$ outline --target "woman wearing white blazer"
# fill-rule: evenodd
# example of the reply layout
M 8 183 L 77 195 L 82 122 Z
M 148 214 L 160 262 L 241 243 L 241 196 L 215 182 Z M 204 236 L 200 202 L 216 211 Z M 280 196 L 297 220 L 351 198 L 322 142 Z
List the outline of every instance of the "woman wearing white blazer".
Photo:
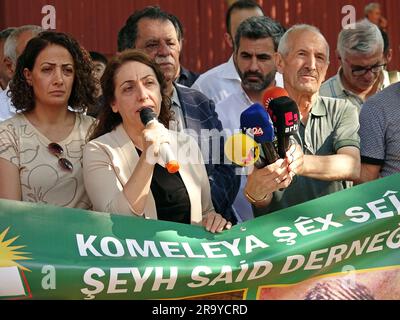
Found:
M 113 58 L 108 65 L 101 81 L 105 104 L 99 117 L 99 121 L 93 130 L 89 142 L 84 149 L 83 164 L 85 187 L 93 205 L 94 210 L 118 214 L 142 216 L 147 218 L 202 225 L 210 232 L 219 232 L 232 226 L 214 210 L 211 199 L 209 182 L 200 151 L 194 139 L 183 133 L 174 132 L 166 129 L 171 119 L 170 106 L 170 99 L 164 94 L 165 84 L 163 76 L 157 65 L 145 54 L 137 50 L 129 50 Z M 159 157 L 159 148 L 162 143 L 168 143 L 177 156 L 180 166 L 179 172 L 173 174 L 166 172 L 165 164 Z M 140 118 L 140 111 L 145 108 L 150 108 L 158 117 L 158 121 L 153 121 L 145 127 Z

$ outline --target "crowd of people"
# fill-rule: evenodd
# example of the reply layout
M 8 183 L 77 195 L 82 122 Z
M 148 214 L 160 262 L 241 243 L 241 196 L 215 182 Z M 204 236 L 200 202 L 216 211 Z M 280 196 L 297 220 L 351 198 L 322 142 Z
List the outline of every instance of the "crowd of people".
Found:
M 131 14 L 118 34 L 118 52 L 110 61 L 99 52 L 87 51 L 69 35 L 29 25 L 3 30 L 0 34 L 0 198 L 33 202 L 204 226 L 210 232 L 221 232 L 240 222 L 326 195 L 381 177 L 400 172 L 400 136 L 396 124 L 399 119 L 400 84 L 398 73 L 385 70 L 392 54 L 386 31 L 386 22 L 375 3 L 366 7 L 366 18 L 339 32 L 336 49 L 340 67 L 335 76 L 325 80 L 331 56 L 328 43 L 317 27 L 305 24 L 283 27 L 281 23 L 265 16 L 261 6 L 252 0 L 238 0 L 227 10 L 225 40 L 233 53 L 228 61 L 200 75 L 183 67 L 179 62 L 185 30 L 177 17 L 155 6 L 146 7 Z M 224 153 L 224 129 L 235 130 L 240 129 L 240 115 L 249 106 L 257 102 L 263 104 L 263 92 L 276 86 L 283 87 L 298 106 L 300 121 L 295 143 L 288 148 L 285 156 L 262 168 L 255 168 L 246 175 L 237 174 L 237 165 L 227 162 Z M 171 173 L 166 170 L 165 146 L 174 151 L 180 166 L 178 172 Z M 150 109 L 155 118 L 147 124 L 143 122 L 142 113 L 143 109 Z

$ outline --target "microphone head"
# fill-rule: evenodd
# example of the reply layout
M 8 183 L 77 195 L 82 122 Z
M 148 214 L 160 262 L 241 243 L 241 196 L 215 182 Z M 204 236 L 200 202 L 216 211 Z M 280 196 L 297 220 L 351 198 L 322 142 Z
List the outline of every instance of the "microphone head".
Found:
M 140 112 L 140 116 L 142 123 L 146 126 L 148 122 L 149 122 L 154 119 L 157 119 L 157 115 L 156 114 L 151 108 L 147 107 L 144 107 Z
M 269 115 L 265 110 L 259 103 L 255 103 L 241 113 L 240 122 L 241 130 L 246 132 L 250 129 L 250 134 L 252 134 L 254 139 L 257 143 L 272 142 L 274 139 L 274 130 L 272 122 Z
M 273 87 L 264 91 L 262 100 L 264 108 L 267 110 L 269 106 L 269 103 L 274 99 L 284 96 L 289 96 L 288 92 L 283 88 L 279 87 Z
M 269 104 L 268 112 L 272 120 L 276 135 L 278 136 L 283 135 L 289 135 L 293 134 L 298 131 L 300 120 L 300 114 L 296 102 L 289 97 L 283 96 L 278 98 L 273 99 Z

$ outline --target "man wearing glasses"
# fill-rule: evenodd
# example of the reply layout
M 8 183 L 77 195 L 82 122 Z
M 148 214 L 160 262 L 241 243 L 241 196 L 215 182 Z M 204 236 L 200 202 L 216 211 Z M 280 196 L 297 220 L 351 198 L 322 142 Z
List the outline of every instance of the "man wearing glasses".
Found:
M 367 21 L 363 20 L 342 30 L 339 34 L 337 46 L 337 53 L 341 65 L 337 74 L 329 79 L 321 86 L 320 95 L 347 100 L 354 105 L 360 110 L 362 105 L 366 99 L 384 88 L 383 75 L 383 71 L 386 66 L 383 54 L 384 45 L 381 33 L 377 26 Z

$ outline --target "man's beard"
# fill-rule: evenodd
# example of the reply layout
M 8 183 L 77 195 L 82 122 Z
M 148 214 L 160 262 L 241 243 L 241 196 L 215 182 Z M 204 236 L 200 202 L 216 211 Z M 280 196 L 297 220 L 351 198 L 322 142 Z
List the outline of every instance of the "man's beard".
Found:
M 238 71 L 239 75 L 242 80 L 242 86 L 246 89 L 252 91 L 261 91 L 265 89 L 271 85 L 271 84 L 275 79 L 276 70 L 270 72 L 264 76 L 260 73 L 256 72 L 246 72 L 242 73 Z M 246 79 L 249 77 L 256 77 L 260 79 L 261 80 L 256 82 L 254 81 L 250 81 Z

